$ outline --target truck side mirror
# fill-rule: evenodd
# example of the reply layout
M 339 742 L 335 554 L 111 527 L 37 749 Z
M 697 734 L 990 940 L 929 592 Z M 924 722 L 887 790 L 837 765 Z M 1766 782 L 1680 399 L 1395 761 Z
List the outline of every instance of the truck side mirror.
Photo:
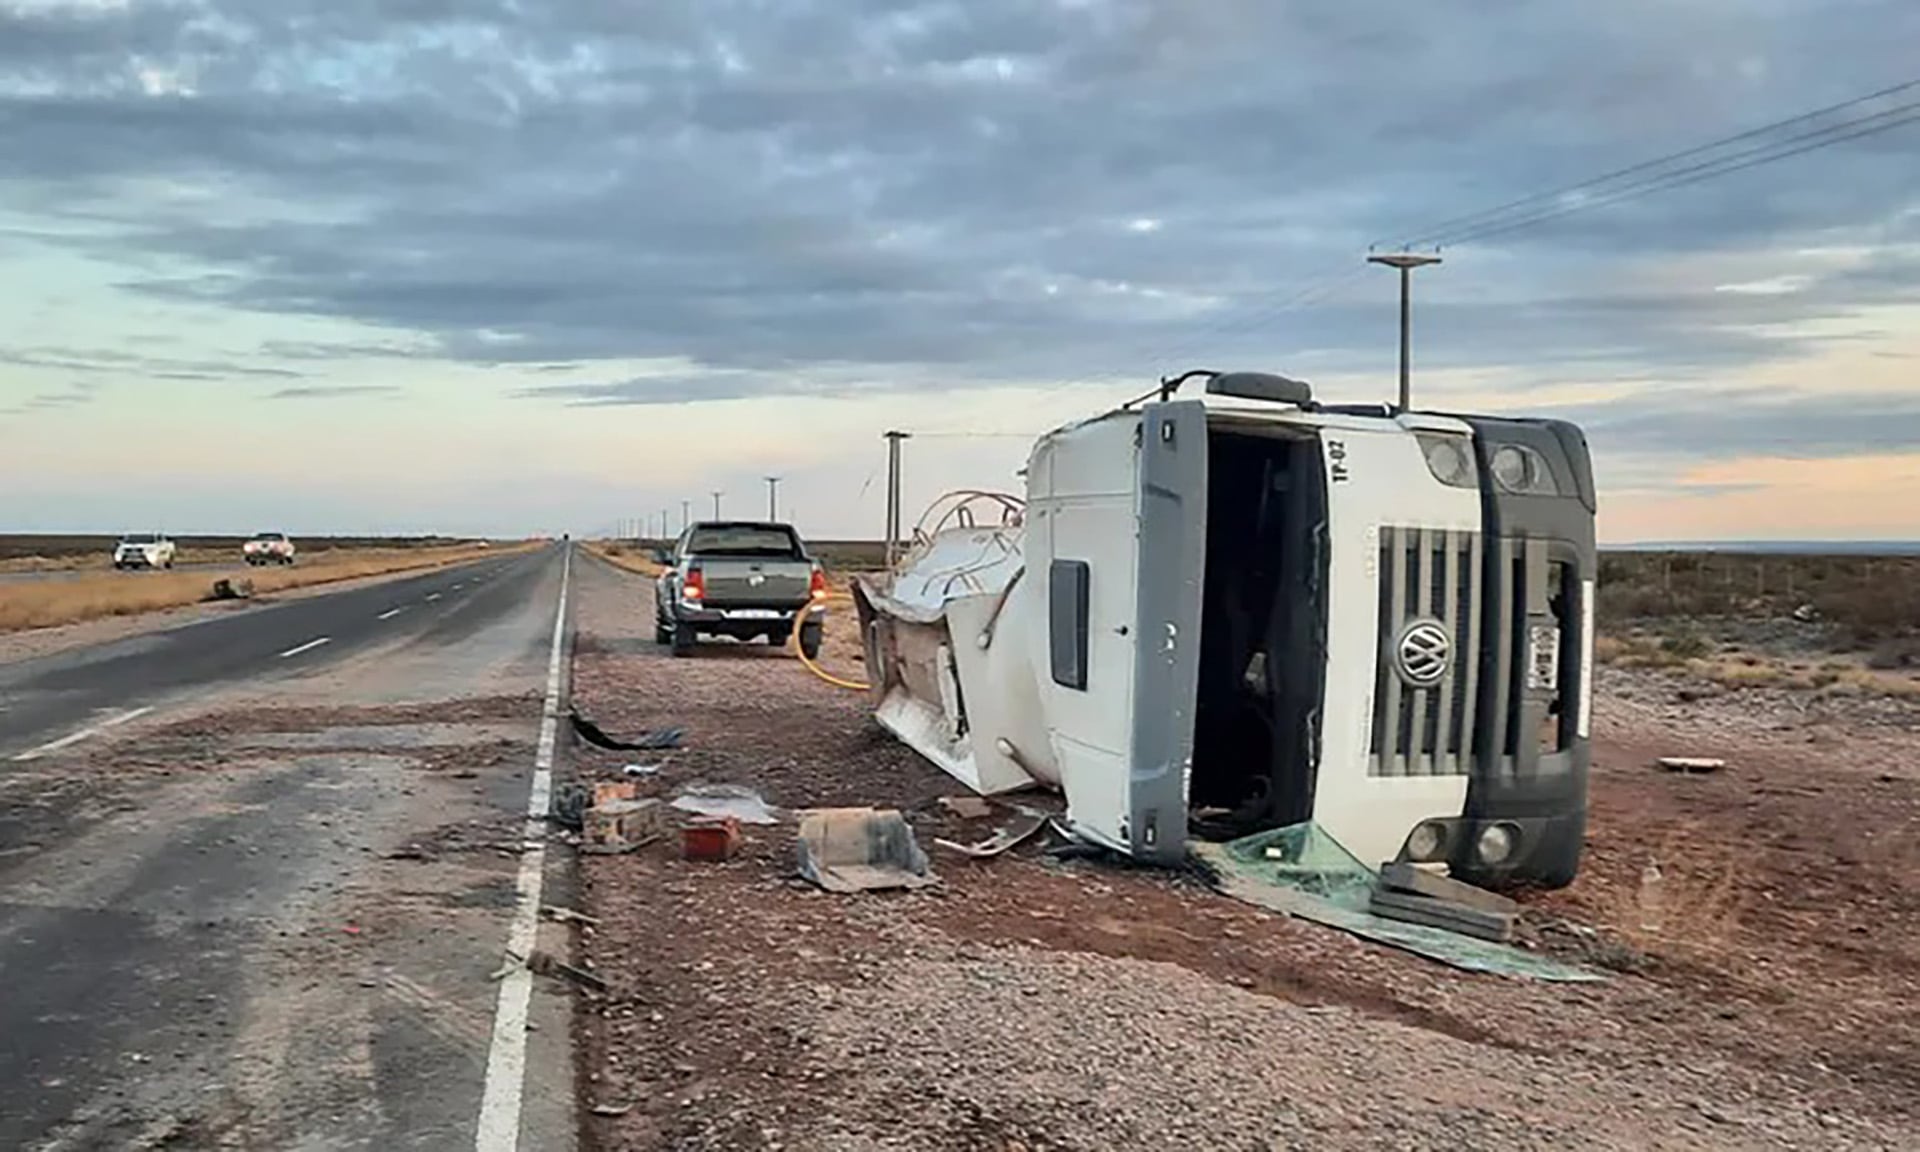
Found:
M 656 547 L 652 550 L 652 559 L 658 564 L 670 566 L 673 562 L 672 551 L 664 547 Z

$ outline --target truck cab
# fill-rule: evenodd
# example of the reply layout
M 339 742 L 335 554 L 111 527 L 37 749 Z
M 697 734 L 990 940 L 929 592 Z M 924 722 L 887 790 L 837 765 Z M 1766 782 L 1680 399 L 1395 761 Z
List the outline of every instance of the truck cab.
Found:
M 940 623 L 974 618 L 982 594 L 1002 602 L 991 646 L 1017 642 L 1026 679 L 1004 667 L 990 675 L 961 634 L 945 646 L 914 638 L 935 616 L 894 596 L 917 579 L 911 564 L 883 586 L 858 588 L 882 722 L 923 752 L 940 735 L 935 761 L 998 784 L 1050 783 L 1062 788 L 1075 835 L 1137 858 L 1171 864 L 1184 858 L 1188 837 L 1223 839 L 1310 821 L 1362 861 L 1435 863 L 1477 883 L 1568 884 L 1576 871 L 1585 825 L 1595 564 L 1593 479 L 1584 437 L 1565 422 L 1316 405 L 1306 385 L 1263 373 L 1209 374 L 1204 399 L 1160 395 L 1043 436 L 1029 458 L 1024 516 L 1016 531 L 1018 573 L 946 597 Z M 915 654 L 947 652 L 952 703 L 929 701 Z

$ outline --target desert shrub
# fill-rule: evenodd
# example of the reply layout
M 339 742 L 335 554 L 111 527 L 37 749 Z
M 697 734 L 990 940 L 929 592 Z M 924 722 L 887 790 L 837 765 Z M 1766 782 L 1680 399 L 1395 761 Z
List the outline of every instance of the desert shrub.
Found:
M 1661 646 L 1666 654 L 1678 660 L 1700 659 L 1708 655 L 1714 650 L 1712 643 L 1705 634 L 1695 628 L 1683 627 L 1662 637 Z

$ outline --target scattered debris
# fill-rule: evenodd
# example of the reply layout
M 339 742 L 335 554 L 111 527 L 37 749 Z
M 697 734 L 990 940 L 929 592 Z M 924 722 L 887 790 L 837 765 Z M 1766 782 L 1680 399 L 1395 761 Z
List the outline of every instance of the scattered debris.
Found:
M 1656 762 L 1658 766 L 1670 772 L 1686 774 L 1709 774 L 1722 770 L 1726 764 L 1726 760 L 1715 758 L 1681 757 L 1661 757 Z
M 1414 863 L 1384 863 L 1379 870 L 1379 886 L 1389 890 L 1464 905 L 1493 914 L 1518 915 L 1520 905 L 1511 898 L 1423 868 Z
M 603 922 L 598 918 L 567 907 L 551 905 L 543 905 L 540 912 L 547 917 L 557 922 L 574 922 L 597 927 Z
M 215 580 L 206 601 L 223 601 L 251 599 L 254 594 L 254 584 L 249 578 L 236 581 L 228 577 Z
M 616 1117 L 625 1115 L 633 1110 L 633 1105 L 629 1103 L 620 1105 L 606 1104 L 597 1104 L 592 1106 L 590 1110 L 593 1115 L 607 1117 Z
M 767 804 L 758 793 L 738 785 L 722 784 L 696 784 L 682 791 L 672 802 L 672 808 L 703 816 L 716 817 L 732 817 L 744 824 L 772 825 L 779 821 L 779 812 Z
M 1039 812 L 1022 811 L 1014 821 L 999 829 L 990 837 L 974 844 L 968 845 L 945 839 L 935 839 L 936 845 L 979 859 L 995 857 L 1028 840 L 1049 823 L 1047 815 Z
M 536 949 L 526 958 L 525 967 L 536 974 L 565 979 L 581 987 L 604 994 L 609 987 L 606 981 L 595 973 L 566 963 L 544 950 Z
M 860 807 L 809 810 L 801 814 L 798 847 L 799 874 L 828 891 L 844 893 L 882 889 L 923 887 L 937 882 L 910 826 L 898 810 Z
M 550 810 L 550 819 L 564 827 L 575 831 L 582 831 L 584 826 L 584 814 L 591 804 L 594 793 L 585 785 L 577 782 L 567 782 L 554 789 Z
M 985 799 L 979 796 L 966 795 L 962 796 L 941 796 L 938 803 L 954 815 L 962 819 L 975 819 L 984 818 L 992 814 L 994 807 Z
M 417 845 L 409 845 L 384 854 L 384 859 L 391 860 L 428 861 L 433 858 L 423 849 Z
M 650 776 L 657 774 L 663 766 L 657 763 L 630 763 L 623 766 L 621 770 L 623 775 L 630 778 Z
M 1469 926 L 1483 929 L 1501 916 L 1465 902 L 1461 904 L 1382 886 L 1380 878 L 1313 822 L 1253 834 L 1224 844 L 1202 842 L 1189 847 L 1217 890 L 1248 903 L 1338 929 L 1464 970 L 1548 981 L 1580 982 L 1601 979 L 1596 974 L 1467 930 Z M 1431 882 L 1453 883 L 1438 877 L 1413 878 L 1396 871 L 1398 881 L 1431 888 Z M 1437 912 L 1445 912 L 1446 924 L 1434 923 Z M 1280 848 L 1278 861 L 1267 850 Z
M 590 720 L 570 709 L 569 718 L 575 731 L 587 742 L 603 749 L 614 751 L 648 751 L 680 748 L 685 732 L 681 727 L 669 727 L 644 733 L 636 740 L 628 741 L 612 738 Z
M 601 781 L 593 784 L 592 797 L 592 806 L 597 808 L 610 802 L 620 800 L 633 800 L 637 798 L 637 785 L 631 781 Z
M 1369 900 L 1369 909 L 1373 914 L 1392 920 L 1428 926 L 1487 940 L 1504 943 L 1512 939 L 1515 914 L 1490 912 L 1467 904 L 1394 889 L 1383 885 L 1375 889 Z
M 729 860 L 741 840 L 739 819 L 731 815 L 699 818 L 685 827 L 682 834 L 684 859 L 716 862 Z
M 342 931 L 346 934 L 356 936 L 363 934 L 363 929 L 356 923 L 349 923 L 343 926 Z
M 657 799 L 618 798 L 597 803 L 586 812 L 583 824 L 583 850 L 594 853 L 629 851 L 658 839 L 667 833 L 669 825 L 664 805 Z

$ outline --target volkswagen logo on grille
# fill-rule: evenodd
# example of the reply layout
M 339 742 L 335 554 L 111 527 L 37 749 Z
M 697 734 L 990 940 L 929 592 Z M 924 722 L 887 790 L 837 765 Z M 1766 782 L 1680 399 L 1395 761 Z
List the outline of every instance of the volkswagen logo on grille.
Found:
M 1449 632 L 1441 622 L 1428 618 L 1409 621 L 1402 629 L 1395 648 L 1395 662 L 1398 673 L 1405 682 L 1417 688 L 1431 687 L 1439 683 L 1451 667 L 1452 643 Z

